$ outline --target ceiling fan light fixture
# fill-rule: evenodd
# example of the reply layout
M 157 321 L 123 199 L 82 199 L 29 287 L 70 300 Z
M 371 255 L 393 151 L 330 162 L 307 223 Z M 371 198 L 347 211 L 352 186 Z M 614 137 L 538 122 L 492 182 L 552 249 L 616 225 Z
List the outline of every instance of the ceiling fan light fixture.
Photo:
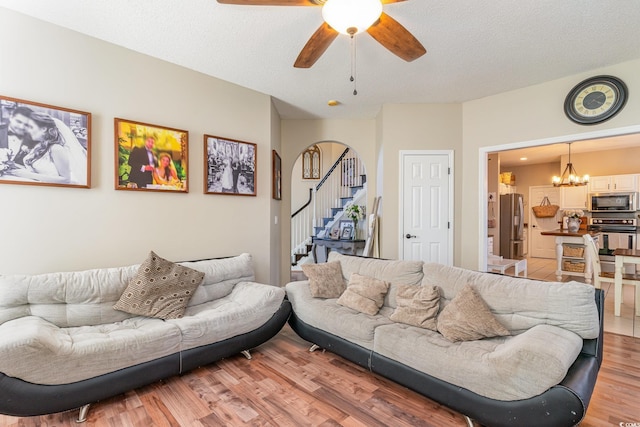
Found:
M 322 9 L 323 19 L 335 30 L 343 34 L 352 35 L 366 30 L 379 19 L 382 12 L 382 4 L 380 0 L 327 0 Z

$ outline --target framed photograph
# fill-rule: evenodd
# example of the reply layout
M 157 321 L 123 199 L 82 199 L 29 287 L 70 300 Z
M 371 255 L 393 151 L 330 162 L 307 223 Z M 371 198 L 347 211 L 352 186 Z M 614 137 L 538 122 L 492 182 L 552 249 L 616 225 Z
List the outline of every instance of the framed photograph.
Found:
M 349 240 L 353 238 L 354 232 L 354 222 L 351 220 L 340 220 L 339 226 L 340 234 L 340 239 L 345 240 Z
M 281 159 L 276 150 L 272 150 L 272 174 L 273 172 L 272 181 L 272 198 L 276 200 L 281 200 L 282 192 L 282 182 Z
M 209 135 L 204 135 L 204 146 L 205 172 L 204 190 L 205 194 L 237 195 L 244 196 L 256 196 L 256 186 L 257 144 Z
M 0 183 L 11 184 L 37 185 L 90 188 L 91 128 L 91 113 L 2 96 L 0 94 Z
M 117 118 L 113 121 L 115 125 L 116 190 L 188 192 L 188 131 L 171 128 L 129 120 Z

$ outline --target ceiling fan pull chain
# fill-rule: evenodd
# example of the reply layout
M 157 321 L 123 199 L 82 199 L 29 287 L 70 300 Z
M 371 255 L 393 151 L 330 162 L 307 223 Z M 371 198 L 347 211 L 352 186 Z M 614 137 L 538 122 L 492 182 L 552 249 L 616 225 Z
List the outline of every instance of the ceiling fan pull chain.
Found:
M 351 74 L 350 81 L 353 82 L 354 87 L 353 94 L 354 96 L 357 95 L 356 78 L 356 71 L 357 73 L 356 64 L 356 41 L 354 37 L 354 34 L 351 34 L 351 41 L 350 39 L 351 45 Z

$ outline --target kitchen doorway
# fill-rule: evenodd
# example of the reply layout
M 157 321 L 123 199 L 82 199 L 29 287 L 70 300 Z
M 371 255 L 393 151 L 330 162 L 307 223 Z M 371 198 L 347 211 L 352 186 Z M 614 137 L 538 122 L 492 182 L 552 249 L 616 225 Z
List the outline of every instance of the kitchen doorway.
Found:
M 489 196 L 488 175 L 488 157 L 495 154 L 517 156 L 519 150 L 530 150 L 533 154 L 537 151 L 544 152 L 550 149 L 566 151 L 567 143 L 572 142 L 572 154 L 579 153 L 581 145 L 597 147 L 587 151 L 603 151 L 603 144 L 609 152 L 617 142 L 621 140 L 635 138 L 635 148 L 640 148 L 640 124 L 623 128 L 601 130 L 543 139 L 517 142 L 479 148 L 479 178 L 478 182 L 479 188 L 478 208 L 480 224 L 478 246 L 479 269 L 486 269 L 488 252 L 487 247 L 487 237 L 490 233 L 487 225 L 488 215 L 488 206 L 487 201 Z M 559 164 L 555 174 L 560 174 L 562 164 Z M 528 210 L 533 206 L 534 201 L 528 204 Z M 518 192 L 524 191 L 519 188 Z

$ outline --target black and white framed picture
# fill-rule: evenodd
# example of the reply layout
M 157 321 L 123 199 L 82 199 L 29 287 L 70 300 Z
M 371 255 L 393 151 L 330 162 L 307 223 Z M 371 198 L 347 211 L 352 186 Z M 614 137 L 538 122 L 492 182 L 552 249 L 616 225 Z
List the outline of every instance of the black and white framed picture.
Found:
M 0 183 L 90 188 L 91 118 L 91 113 L 24 100 L 0 96 Z
M 205 180 L 204 185 L 205 194 L 235 195 L 244 196 L 256 196 L 256 184 L 257 144 L 209 135 L 204 135 Z

